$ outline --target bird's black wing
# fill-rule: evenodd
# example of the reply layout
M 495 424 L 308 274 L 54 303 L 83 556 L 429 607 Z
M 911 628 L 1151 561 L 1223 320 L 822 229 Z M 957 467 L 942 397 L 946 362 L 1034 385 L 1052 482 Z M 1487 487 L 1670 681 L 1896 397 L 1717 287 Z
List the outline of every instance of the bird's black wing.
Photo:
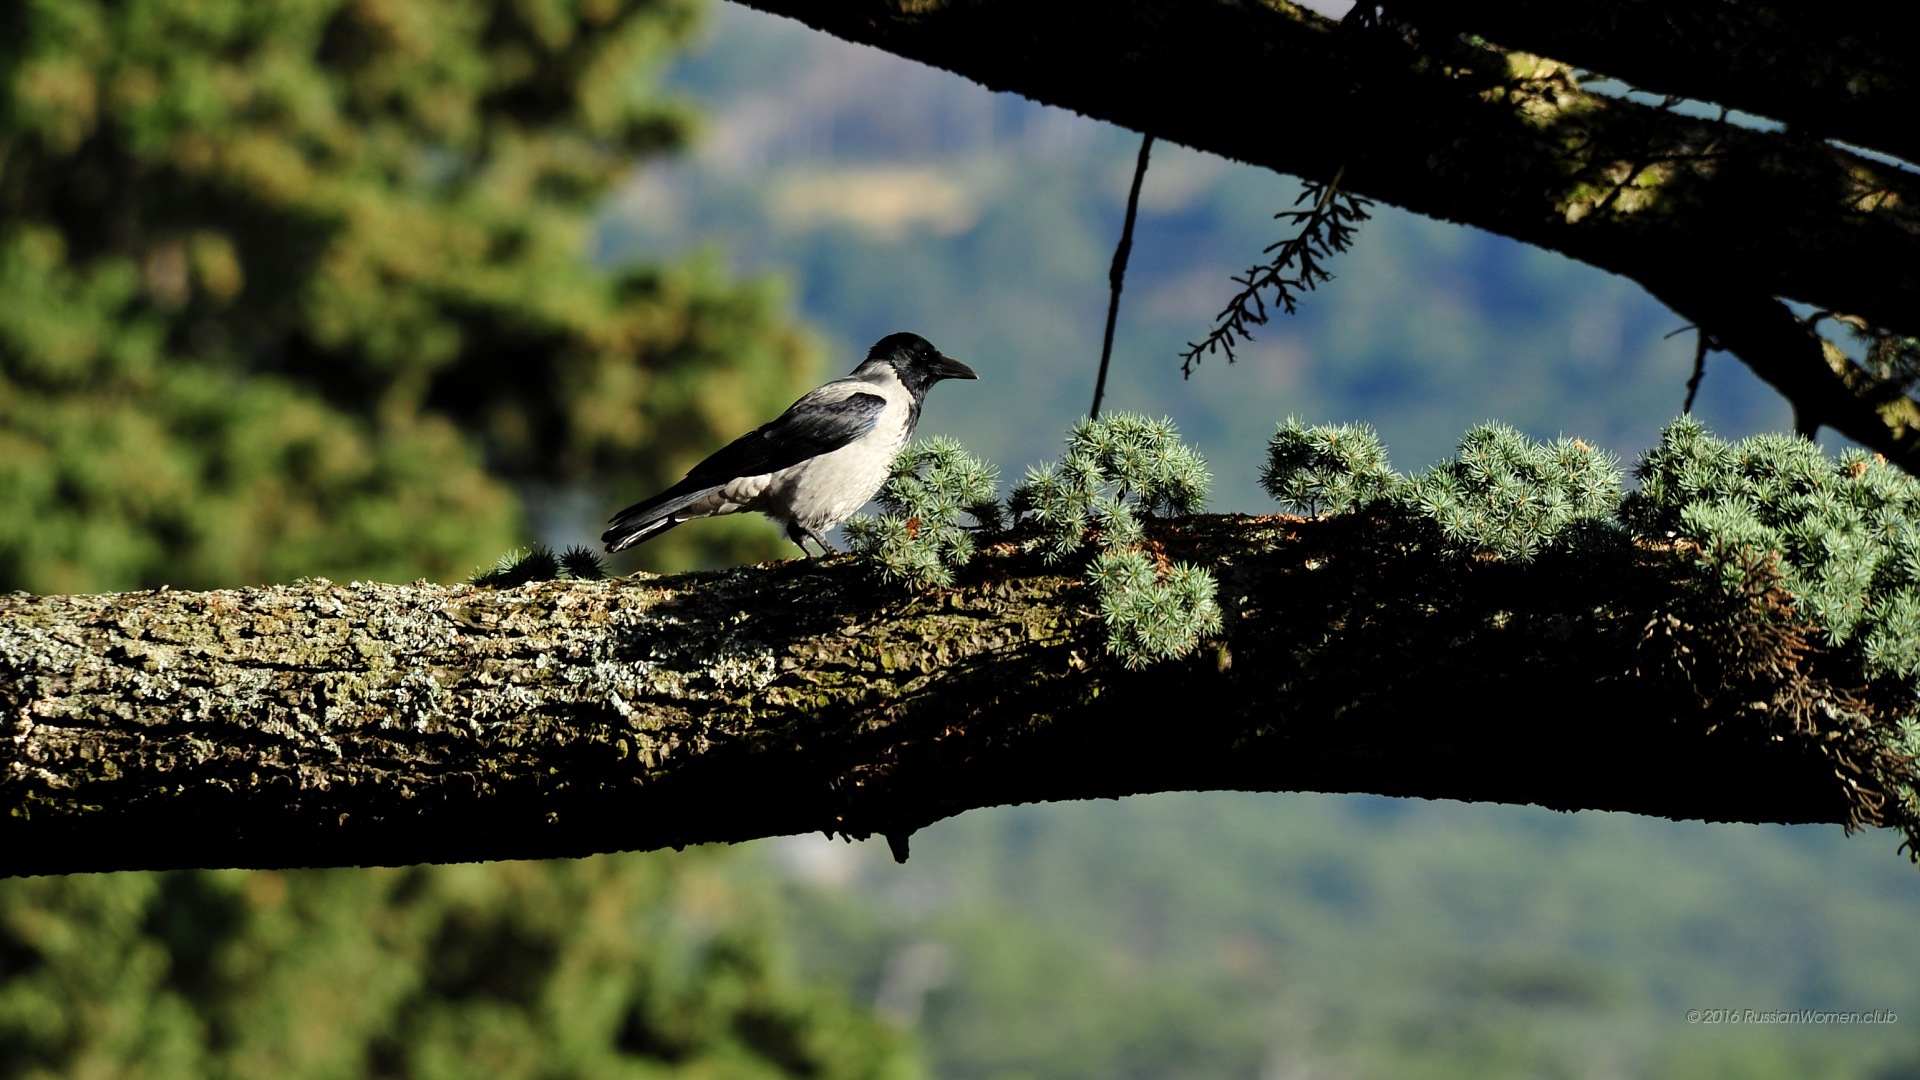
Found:
M 669 516 L 737 478 L 769 474 L 843 447 L 873 430 L 888 401 L 877 394 L 848 389 L 844 383 L 831 383 L 807 394 L 778 418 L 732 442 L 694 467 L 684 479 L 657 495 L 619 511 L 602 538 L 615 551 L 675 524 Z
M 888 401 L 877 394 L 858 391 L 842 396 L 828 396 L 832 383 L 803 397 L 778 418 L 732 442 L 694 467 L 676 489 L 716 487 L 737 478 L 772 473 L 844 447 L 872 431 Z

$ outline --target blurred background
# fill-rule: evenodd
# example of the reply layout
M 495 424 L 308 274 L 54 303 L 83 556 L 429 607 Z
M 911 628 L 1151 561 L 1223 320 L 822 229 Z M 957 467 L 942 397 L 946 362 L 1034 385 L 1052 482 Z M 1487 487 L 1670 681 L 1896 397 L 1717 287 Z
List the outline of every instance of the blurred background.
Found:
M 1051 456 L 1092 394 L 1106 286 L 1138 136 L 733 6 L 672 0 L 25 0 L 0 13 L 0 588 L 52 592 L 258 584 L 304 577 L 459 580 L 517 543 L 590 543 L 609 512 L 650 492 L 898 329 L 922 333 L 983 376 L 935 393 L 921 432 L 954 435 L 1012 477 Z M 121 874 L 0 881 L 0 1077 L 927 1076 L 948 1078 L 1241 1077 L 1919 1077 L 1920 876 L 1886 837 L 1379 798 L 1211 793 L 980 811 L 916 834 L 912 863 L 821 837 L 567 862 L 279 873 Z M 1541 437 L 1576 434 L 1632 460 L 1680 408 L 1693 351 L 1682 322 L 1627 281 L 1500 238 L 1380 208 L 1326 286 L 1240 353 L 1180 378 L 1179 348 L 1202 335 L 1299 190 L 1295 181 L 1160 142 L 1146 179 L 1106 407 L 1170 415 L 1214 465 L 1217 511 L 1265 512 L 1255 475 L 1266 437 L 1281 418 L 1374 423 L 1405 470 L 1442 458 L 1467 426 L 1497 418 Z M 675 531 L 619 566 L 671 570 L 793 555 L 770 523 L 735 517 Z M 1787 407 L 1728 357 L 1711 356 L 1697 413 L 1723 436 L 1788 427 Z M 1688 1025 L 1691 1008 L 1895 1010 L 1885 1027 Z

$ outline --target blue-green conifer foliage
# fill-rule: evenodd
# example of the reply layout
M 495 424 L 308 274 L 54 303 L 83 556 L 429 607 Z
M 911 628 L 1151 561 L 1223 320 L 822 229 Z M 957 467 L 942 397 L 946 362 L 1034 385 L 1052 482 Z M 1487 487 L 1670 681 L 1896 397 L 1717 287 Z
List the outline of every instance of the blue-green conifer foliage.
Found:
M 1637 489 L 1622 495 L 1623 476 L 1611 455 L 1573 438 L 1538 443 L 1503 425 L 1483 425 L 1465 435 L 1456 457 L 1412 478 L 1391 471 L 1377 439 L 1365 427 L 1282 424 L 1271 442 L 1263 480 L 1269 492 L 1289 506 L 1309 512 L 1377 509 L 1429 521 L 1450 554 L 1528 562 L 1552 550 L 1578 557 L 1635 544 L 1645 551 L 1670 551 L 1695 568 L 1700 586 L 1733 592 L 1777 586 L 1789 594 L 1788 616 L 1810 625 L 1825 643 L 1856 658 L 1862 680 L 1892 680 L 1913 706 L 1877 735 L 1891 760 L 1906 762 L 1904 775 L 1889 778 L 1901 792 L 1904 822 L 1920 822 L 1913 761 L 1920 753 L 1920 480 L 1859 449 L 1834 456 L 1795 434 L 1765 434 L 1734 443 L 1717 438 L 1696 420 L 1685 415 L 1670 424 L 1636 468 Z
M 896 459 L 892 477 L 880 497 L 886 513 L 878 519 L 857 519 L 846 526 L 856 550 L 875 564 L 884 578 L 918 588 L 950 586 L 954 570 L 971 560 L 977 541 L 958 521 L 963 513 L 974 517 L 979 531 L 1039 551 L 1048 564 L 1083 559 L 1108 632 L 1108 648 L 1131 668 L 1181 656 L 1222 628 L 1213 577 L 1202 568 L 1155 558 L 1142 518 L 1195 513 L 1202 507 L 1212 479 L 1200 454 L 1180 441 L 1172 421 L 1129 414 L 1080 421 L 1067 438 L 1067 453 L 1060 462 L 1030 469 L 1012 494 L 1004 513 L 995 500 L 997 473 L 949 440 L 912 445 Z

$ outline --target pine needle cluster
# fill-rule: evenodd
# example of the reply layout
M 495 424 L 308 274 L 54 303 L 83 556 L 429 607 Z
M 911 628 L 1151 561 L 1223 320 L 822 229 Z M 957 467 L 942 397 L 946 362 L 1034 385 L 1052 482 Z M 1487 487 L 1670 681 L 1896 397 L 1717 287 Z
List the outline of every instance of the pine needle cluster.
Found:
M 1733 444 L 1718 439 L 1692 418 L 1683 418 L 1664 430 L 1660 445 L 1643 459 L 1636 471 L 1641 487 L 1622 504 L 1621 518 L 1638 533 L 1697 545 L 1702 565 L 1728 588 L 1738 588 L 1754 570 L 1756 553 L 1775 556 L 1771 568 L 1797 600 L 1801 615 L 1819 627 L 1832 646 L 1858 645 L 1869 677 L 1897 677 L 1920 688 L 1920 482 L 1874 455 L 1855 449 L 1833 458 L 1802 437 L 1780 434 L 1761 435 Z
M 1108 648 L 1132 668 L 1183 655 L 1222 626 L 1213 577 L 1201 568 L 1171 562 L 1154 553 L 1143 529 L 1145 516 L 1194 513 L 1203 505 L 1211 479 L 1201 455 L 1180 442 L 1172 421 L 1119 413 L 1104 419 L 1079 422 L 1069 435 L 1066 455 L 1060 463 L 1030 469 L 1004 509 L 996 500 L 998 472 L 949 438 L 913 443 L 897 457 L 879 498 L 884 514 L 853 519 L 844 526 L 855 552 L 872 561 L 884 579 L 914 588 L 945 588 L 974 555 L 980 534 L 1019 543 L 1052 565 L 1083 557 L 1109 634 Z
M 1268 444 L 1268 458 L 1260 477 L 1262 485 L 1273 498 L 1310 516 L 1353 510 L 1387 496 L 1402 479 L 1391 469 L 1383 446 L 1373 428 L 1364 424 L 1307 426 L 1291 415 L 1278 428 Z
M 1111 651 L 1133 668 L 1185 654 L 1222 627 L 1214 579 L 1204 569 L 1159 558 L 1147 547 L 1142 516 L 1194 513 L 1202 507 L 1212 480 L 1203 458 L 1179 440 L 1172 420 L 1116 413 L 1108 418 L 1080 421 L 1067 438 L 1067 454 L 1060 463 L 1030 469 L 1010 499 L 1013 516 L 1036 527 L 1035 543 L 1048 563 L 1058 563 L 1092 549 L 1088 573 L 1097 593 Z
M 998 469 L 969 453 L 958 441 L 943 437 L 909 444 L 894 460 L 888 481 L 878 497 L 884 512 L 878 517 L 856 517 L 843 525 L 854 551 L 872 560 L 884 578 L 916 589 L 943 588 L 952 584 L 954 571 L 970 562 L 975 550 L 974 530 L 961 524 L 962 515 L 971 516 L 979 529 L 994 533 L 1003 526 L 1003 514 L 997 501 Z
M 1481 425 L 1465 434 L 1455 458 L 1409 478 L 1392 470 L 1377 435 L 1366 425 L 1308 426 L 1291 417 L 1275 430 L 1261 483 L 1277 501 L 1307 513 L 1343 512 L 1386 500 L 1436 524 L 1447 547 L 1457 554 L 1489 554 L 1520 562 L 1531 561 L 1545 551 L 1609 536 L 1619 503 L 1622 476 L 1614 456 L 1574 438 L 1540 443 L 1501 423 Z
M 516 548 L 504 554 L 490 567 L 475 572 L 469 579 L 470 584 L 481 587 L 508 588 L 532 582 L 562 579 L 597 581 L 606 578 L 606 566 L 597 554 L 582 546 L 573 546 L 558 554 L 545 545 L 535 545 L 530 548 Z
M 1119 550 L 1137 545 L 1142 538 L 1139 515 L 1195 513 L 1204 503 L 1212 479 L 1200 454 L 1180 442 L 1172 421 L 1122 413 L 1101 419 L 1080 421 L 1068 436 L 1066 456 L 1058 463 L 1030 468 L 1012 496 L 1012 511 L 1040 526 L 1041 548 L 1049 562 L 1063 561 L 1096 540 L 1102 550 Z
M 1673 540 L 1696 548 L 1700 567 L 1714 581 L 1731 591 L 1750 586 L 1754 574 L 1774 575 L 1794 598 L 1795 614 L 1817 628 L 1830 646 L 1854 653 L 1867 680 L 1892 682 L 1911 702 L 1893 728 L 1876 732 L 1888 756 L 1907 764 L 1898 792 L 1911 850 L 1920 859 L 1920 778 L 1912 770 L 1920 755 L 1920 482 L 1877 456 L 1854 448 L 1833 459 L 1812 443 L 1795 435 L 1765 434 L 1732 444 L 1716 438 L 1694 419 L 1685 416 L 1665 429 L 1659 446 L 1643 458 L 1636 472 L 1641 487 L 1624 501 L 1619 516 L 1636 534 Z
M 1530 561 L 1549 549 L 1567 549 L 1605 538 L 1620 501 L 1621 473 L 1615 457 L 1580 440 L 1563 438 L 1547 443 L 1536 442 L 1504 424 L 1484 424 L 1467 432 L 1456 457 L 1412 478 L 1400 495 L 1438 525 L 1445 541 L 1455 552 L 1491 554 L 1518 562 Z

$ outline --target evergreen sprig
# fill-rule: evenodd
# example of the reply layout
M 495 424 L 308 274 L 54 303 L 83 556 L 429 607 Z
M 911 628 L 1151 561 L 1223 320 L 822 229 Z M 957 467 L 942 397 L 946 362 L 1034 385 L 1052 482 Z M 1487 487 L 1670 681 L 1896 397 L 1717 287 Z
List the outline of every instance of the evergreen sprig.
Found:
M 589 548 L 575 544 L 564 551 L 559 558 L 560 567 L 564 576 L 576 580 L 588 580 L 593 581 L 604 580 L 607 575 L 607 567 L 600 555 Z
M 1487 424 L 1468 431 L 1455 457 L 1411 478 L 1393 471 L 1377 435 L 1365 425 L 1307 426 L 1289 417 L 1271 439 L 1261 483 L 1278 501 L 1309 513 L 1349 511 L 1385 499 L 1437 524 L 1447 548 L 1460 554 L 1490 554 L 1525 563 L 1552 547 L 1587 541 L 1606 534 L 1619 501 L 1622 475 L 1613 456 L 1575 438 L 1536 443 L 1507 425 Z
M 1752 571 L 1754 553 L 1772 553 L 1785 586 L 1832 646 L 1858 642 L 1870 676 L 1893 676 L 1920 685 L 1920 482 L 1876 456 L 1854 449 L 1832 459 L 1811 442 L 1793 435 L 1762 435 L 1732 444 L 1716 439 L 1694 419 L 1685 416 L 1664 430 L 1660 445 L 1643 459 L 1636 471 L 1641 487 L 1622 504 L 1621 518 L 1640 534 L 1674 539 L 1697 547 L 1702 565 L 1728 586 L 1739 586 Z
M 1920 779 L 1913 772 L 1920 755 L 1920 480 L 1857 448 L 1832 459 L 1810 441 L 1791 435 L 1761 435 L 1733 444 L 1718 439 L 1691 417 L 1683 417 L 1664 430 L 1661 441 L 1638 465 L 1639 490 L 1625 499 L 1619 516 L 1635 532 L 1688 545 L 1710 578 L 1729 590 L 1751 586 L 1754 574 L 1773 575 L 1794 599 L 1795 614 L 1817 628 L 1830 646 L 1855 653 L 1865 678 L 1889 682 L 1909 697 L 1909 708 L 1891 727 L 1877 731 L 1887 757 L 1906 763 L 1894 786 L 1909 850 L 1920 860 Z
M 1143 550 L 1102 550 L 1089 569 L 1089 578 L 1095 583 L 1102 617 L 1109 629 L 1108 647 L 1130 668 L 1139 669 L 1159 660 L 1187 655 L 1202 639 L 1220 632 L 1222 621 L 1216 598 L 1216 582 L 1206 570 L 1184 563 L 1171 564 L 1163 573 Z
M 1010 499 L 1013 515 L 1036 528 L 1035 544 L 1048 562 L 1058 563 L 1094 546 L 1088 570 L 1109 632 L 1108 649 L 1133 668 L 1185 654 L 1222 627 L 1214 580 L 1205 570 L 1185 564 L 1167 564 L 1148 553 L 1142 516 L 1194 513 L 1203 506 L 1212 478 L 1198 452 L 1180 442 L 1172 421 L 1124 413 L 1078 423 L 1067 439 L 1067 453 L 1060 463 L 1030 469 Z
M 853 519 L 844 525 L 855 552 L 874 562 L 883 578 L 915 588 L 947 587 L 976 551 L 976 533 L 1019 540 L 1053 564 L 1093 549 L 1085 570 L 1096 591 L 1111 650 L 1133 669 L 1189 652 L 1200 640 L 1221 630 L 1214 579 L 1203 569 L 1165 561 L 1149 549 L 1143 518 L 1159 514 L 1191 514 L 1202 506 L 1212 479 L 1200 454 L 1180 442 L 1172 421 L 1118 413 L 1103 419 L 1082 421 L 1069 433 L 1066 457 L 1056 464 L 1030 469 L 1003 509 L 995 499 L 998 473 L 948 438 L 912 444 L 897 457 L 879 498 L 884 514 Z M 962 516 L 972 516 L 976 526 L 962 526 Z
M 1105 548 L 1125 548 L 1141 542 L 1140 514 L 1188 514 L 1203 506 L 1212 480 L 1202 457 L 1180 441 L 1172 421 L 1123 413 L 1078 422 L 1067 440 L 1067 455 L 1058 463 L 1030 468 L 1011 498 L 1011 509 L 1039 526 L 1043 553 L 1049 562 L 1058 562 L 1080 551 L 1091 538 L 1098 537 Z
M 1535 442 L 1507 425 L 1489 424 L 1474 428 L 1462 439 L 1457 456 L 1409 480 L 1399 494 L 1440 527 L 1443 538 L 1457 552 L 1490 554 L 1525 563 L 1550 548 L 1589 540 L 1612 519 L 1619 502 L 1622 476 L 1615 457 L 1580 440 L 1562 438 L 1549 443 Z
M 1311 515 L 1349 511 L 1386 496 L 1400 479 L 1390 467 L 1385 450 L 1373 428 L 1363 424 L 1308 426 L 1291 416 L 1279 426 L 1269 442 L 1267 460 L 1260 477 L 1263 487 L 1277 501 Z
M 597 554 L 582 546 L 572 546 L 558 556 L 546 545 L 534 545 L 529 548 L 515 548 L 502 555 L 492 566 L 475 572 L 469 579 L 470 584 L 481 587 L 507 588 L 538 581 L 565 579 L 599 581 L 606 577 L 605 564 Z
M 973 531 L 960 523 L 963 515 L 972 517 L 980 529 L 991 532 L 1001 529 L 1004 517 L 997 501 L 998 473 L 994 467 L 969 453 L 955 440 L 943 437 L 910 444 L 895 459 L 879 498 L 884 513 L 878 517 L 856 517 L 843 526 L 854 550 L 875 562 L 884 578 L 918 589 L 951 586 L 954 570 L 967 565 L 976 550 Z
M 1294 314 L 1300 295 L 1333 278 L 1322 261 L 1349 249 L 1360 224 L 1369 219 L 1372 201 L 1339 188 L 1344 169 L 1328 182 L 1307 180 L 1294 205 L 1308 208 L 1280 212 L 1273 216 L 1297 228 L 1295 235 L 1268 246 L 1263 253 L 1270 258 L 1232 281 L 1242 287 L 1216 317 L 1214 328 L 1199 342 L 1189 342 L 1182 354 L 1182 375 L 1189 375 L 1205 356 L 1221 351 L 1230 364 L 1235 360 L 1235 342 L 1253 340 L 1252 327 L 1267 323 L 1271 311 L 1263 293 L 1273 293 L 1272 307 Z

